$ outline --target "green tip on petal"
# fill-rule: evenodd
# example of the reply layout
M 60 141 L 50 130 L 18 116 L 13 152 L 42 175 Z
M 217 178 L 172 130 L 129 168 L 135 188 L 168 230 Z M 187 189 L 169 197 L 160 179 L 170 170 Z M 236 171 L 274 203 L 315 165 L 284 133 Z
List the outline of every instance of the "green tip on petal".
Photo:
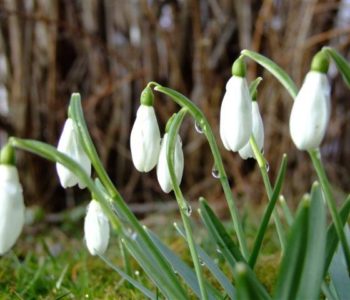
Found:
M 15 151 L 13 147 L 9 144 L 7 144 L 1 149 L 0 156 L 0 164 L 11 165 L 15 166 Z
M 329 59 L 327 54 L 323 51 L 319 51 L 313 58 L 311 65 L 311 69 L 312 71 L 316 71 L 322 73 L 326 73 L 328 72 L 329 64 Z
M 168 120 L 166 124 L 165 131 L 167 133 L 169 132 L 170 128 L 171 125 L 176 115 L 176 113 L 174 113 Z
M 239 57 L 241 58 L 236 59 L 232 66 L 232 74 L 233 76 L 244 77 L 246 76 L 246 65 L 243 58 Z
M 147 86 L 142 92 L 141 94 L 140 101 L 141 104 L 147 106 L 153 106 L 154 100 L 154 96 L 151 88 Z

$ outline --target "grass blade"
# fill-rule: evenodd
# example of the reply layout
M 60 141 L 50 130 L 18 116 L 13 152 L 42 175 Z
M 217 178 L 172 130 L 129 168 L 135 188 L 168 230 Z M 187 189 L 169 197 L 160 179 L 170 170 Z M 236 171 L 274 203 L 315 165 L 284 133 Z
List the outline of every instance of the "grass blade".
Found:
M 279 170 L 274 189 L 270 200 L 267 207 L 266 207 L 264 215 L 256 237 L 252 253 L 249 259 L 249 264 L 252 269 L 254 268 L 258 255 L 260 251 L 264 236 L 273 211 L 277 202 L 284 180 L 286 171 L 287 163 L 287 157 L 284 153 L 282 160 Z
M 210 270 L 212 274 L 224 289 L 228 297 L 232 299 L 236 299 L 236 292 L 234 287 L 230 280 L 227 278 L 225 274 L 221 271 L 217 265 L 213 260 L 201 247 L 197 245 L 197 250 L 199 255 L 201 259 L 204 263 L 208 270 Z M 181 236 L 186 240 L 186 236 L 184 230 L 176 223 L 174 223 L 174 226 L 180 235 Z
M 215 214 L 209 206 L 207 202 L 203 197 L 199 199 L 200 206 L 199 213 L 209 233 L 215 242 L 232 269 L 232 271 L 237 261 L 241 261 L 246 262 L 238 247 L 234 242 L 219 219 L 217 218 Z
M 136 288 L 141 291 L 144 295 L 150 299 L 155 300 L 157 299 L 156 295 L 145 287 L 139 282 L 127 274 L 121 269 L 117 266 L 112 263 L 108 258 L 103 255 L 99 255 L 100 258 L 111 268 L 115 271 L 124 279 L 134 286 Z
M 324 271 L 324 275 L 326 275 L 334 254 L 336 250 L 339 240 L 334 224 L 333 222 L 329 227 L 327 231 L 326 253 L 325 266 Z M 342 207 L 339 212 L 339 214 L 343 227 L 347 221 L 348 218 L 350 213 L 350 194 L 346 199 Z
M 196 275 L 193 270 L 176 255 L 166 246 L 161 242 L 155 234 L 148 230 L 148 234 L 149 233 L 152 240 L 167 260 L 177 274 L 181 276 L 185 282 L 192 290 L 199 298 L 201 294 Z M 207 282 L 205 282 L 205 286 L 208 293 L 208 297 L 213 300 L 217 299 L 221 297 L 220 292 Z
M 326 209 L 322 191 L 320 185 L 316 182 L 313 186 L 311 196 L 311 203 L 308 221 L 308 227 L 306 229 L 308 235 L 307 240 L 307 246 L 299 290 L 296 299 L 320 299 L 320 292 L 323 276 L 323 272 L 325 259 L 326 239 Z
M 270 296 L 262 285 L 257 279 L 255 275 L 248 265 L 240 262 L 236 264 L 235 269 L 235 277 L 237 292 L 237 299 L 244 300 L 270 300 L 271 298 Z
M 305 196 L 300 204 L 295 220 L 290 230 L 287 242 L 286 252 L 284 254 L 281 264 L 277 281 L 275 295 L 274 299 L 279 300 L 294 300 L 295 298 L 300 281 L 301 276 L 300 276 L 304 262 L 307 238 L 307 230 L 308 222 L 310 206 L 310 200 L 309 196 Z
M 332 260 L 330 267 L 329 273 L 336 292 L 340 300 L 345 300 L 349 299 L 350 291 L 350 279 L 344 254 L 343 248 L 338 246 L 338 248 Z M 348 243 L 350 244 L 350 229 L 347 224 L 344 229 L 346 235 Z

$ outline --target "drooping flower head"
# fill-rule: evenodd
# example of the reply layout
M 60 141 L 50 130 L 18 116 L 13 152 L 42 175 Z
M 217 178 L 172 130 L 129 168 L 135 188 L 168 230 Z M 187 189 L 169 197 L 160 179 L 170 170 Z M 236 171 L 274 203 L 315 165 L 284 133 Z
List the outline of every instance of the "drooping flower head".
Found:
M 167 122 L 166 128 L 166 132 L 162 140 L 160 152 L 157 167 L 157 178 L 162 190 L 166 193 L 168 193 L 173 190 L 173 187 L 169 170 L 167 159 L 167 144 L 169 140 L 168 130 L 172 121 L 173 117 Z M 182 179 L 184 167 L 184 158 L 181 139 L 179 135 L 177 135 L 176 138 L 174 152 L 174 167 L 176 178 L 179 185 Z
M 226 84 L 226 91 L 221 105 L 220 116 L 220 136 L 224 146 L 228 150 L 236 152 L 246 145 L 249 140 L 252 130 L 252 100 L 249 91 L 248 85 L 245 76 L 246 74 L 244 60 L 240 58 L 234 62 L 232 69 L 232 76 Z
M 253 97 L 252 108 L 252 133 L 254 137 L 259 150 L 263 150 L 264 140 L 264 128 L 263 123 L 259 109 L 258 103 L 256 100 L 256 92 Z M 244 159 L 255 157 L 254 153 L 249 141 L 248 142 L 244 147 L 239 150 L 239 155 Z
M 22 187 L 19 181 L 18 172 L 14 164 L 14 155 L 13 148 L 8 145 L 3 148 L 0 157 L 0 255 L 4 254 L 11 249 L 17 240 L 22 230 L 24 223 L 25 210 Z
M 84 223 L 84 232 L 86 244 L 89 251 L 91 255 L 103 254 L 106 250 L 108 246 L 110 234 L 110 230 L 108 218 L 107 218 L 102 209 L 100 204 L 96 200 L 92 200 L 87 208 L 87 212 Z
M 330 86 L 326 74 L 328 70 L 329 62 L 328 57 L 321 51 L 315 55 L 312 62 L 311 69 L 307 74 L 305 78 L 302 86 L 294 102 L 290 118 L 290 131 L 292 139 L 297 148 L 301 150 L 309 150 L 318 148 L 324 137 L 330 117 Z
M 91 163 L 82 146 L 80 143 L 76 125 L 73 119 L 68 118 L 65 123 L 58 143 L 57 150 L 65 154 L 77 162 L 85 171 L 90 177 L 91 174 Z M 85 188 L 85 184 L 72 172 L 64 166 L 56 162 L 56 169 L 59 177 L 60 183 L 63 188 L 73 187 L 77 184 L 81 189 Z
M 157 163 L 160 147 L 160 140 L 161 142 L 160 132 L 153 106 L 154 98 L 151 88 L 146 87 L 141 95 L 141 104 L 137 112 L 137 116 L 132 129 L 130 139 L 130 144 L 132 160 L 136 169 L 141 172 L 148 172 L 152 170 Z

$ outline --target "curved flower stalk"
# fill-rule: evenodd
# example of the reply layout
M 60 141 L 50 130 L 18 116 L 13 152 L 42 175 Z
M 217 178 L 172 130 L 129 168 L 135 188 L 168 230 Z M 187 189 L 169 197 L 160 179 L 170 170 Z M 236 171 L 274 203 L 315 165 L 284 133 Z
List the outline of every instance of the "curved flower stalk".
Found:
M 150 88 L 146 87 L 141 96 L 141 105 L 138 110 L 136 118 L 131 132 L 130 141 L 132 160 L 136 169 L 141 172 L 148 172 L 152 170 L 157 163 L 160 149 L 160 144 L 161 140 L 160 133 L 153 105 L 153 94 Z
M 317 62 L 323 54 L 321 53 L 315 56 L 310 70 L 306 76 L 303 84 L 294 102 L 290 118 L 290 132 L 294 143 L 299 150 L 310 150 L 318 148 L 324 137 L 330 117 L 330 86 L 326 74 L 328 67 L 328 60 L 322 63 L 326 65 L 321 68 Z
M 106 250 L 108 246 L 110 234 L 110 229 L 109 222 L 107 217 L 104 213 L 100 204 L 96 200 L 92 200 L 87 208 L 87 212 L 84 223 L 84 227 L 85 239 L 87 247 L 91 255 L 102 255 Z
M 168 133 L 165 133 L 161 144 L 161 148 L 158 161 L 157 168 L 157 178 L 160 185 L 162 189 L 166 194 L 173 190 L 173 186 L 171 182 L 171 179 L 169 171 L 169 167 L 167 161 L 167 153 Z M 176 178 L 179 185 L 181 183 L 184 167 L 184 157 L 182 147 L 182 143 L 181 139 L 179 135 L 177 135 L 175 144 L 174 155 L 174 167 Z
M 24 204 L 22 187 L 19 181 L 18 172 L 14 164 L 14 157 L 13 148 L 8 145 L 1 151 L 0 178 L 0 255 L 4 254 L 11 249 L 17 240 L 22 230 L 24 223 L 25 208 Z M 10 152 L 9 156 L 6 155 Z M 10 157 L 10 160 L 6 159 Z
M 263 150 L 264 140 L 264 128 L 263 123 L 259 109 L 258 103 L 254 100 L 252 104 L 252 134 L 254 137 L 259 150 Z M 239 154 L 243 160 L 248 158 L 255 157 L 254 152 L 250 144 L 250 142 L 248 142 L 244 147 L 239 150 Z
M 248 85 L 245 76 L 245 66 L 242 58 L 239 58 L 234 62 L 232 70 L 233 75 L 226 84 L 226 91 L 221 105 L 220 116 L 220 136 L 224 146 L 228 150 L 234 151 L 234 152 L 238 151 L 248 143 L 252 130 L 252 100 L 249 91 Z
M 86 173 L 90 176 L 91 172 L 91 163 L 83 148 L 80 144 L 76 125 L 72 118 L 68 118 L 65 123 L 63 130 L 58 143 L 57 150 L 65 154 L 70 157 L 78 163 L 83 168 Z M 56 163 L 56 169 L 59 177 L 60 183 L 63 188 L 73 187 L 77 184 L 82 189 L 87 186 L 72 172 L 61 164 Z

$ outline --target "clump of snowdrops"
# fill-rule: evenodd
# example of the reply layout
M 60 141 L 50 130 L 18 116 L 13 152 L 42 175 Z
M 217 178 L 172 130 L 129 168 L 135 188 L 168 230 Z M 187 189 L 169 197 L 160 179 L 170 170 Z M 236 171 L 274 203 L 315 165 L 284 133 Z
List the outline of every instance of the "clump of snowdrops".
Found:
M 11 137 L 0 153 L 0 256 L 12 249 L 24 225 L 24 202 L 15 162 L 15 149 L 31 152 L 55 163 L 62 188 L 77 186 L 90 190 L 91 201 L 87 209 L 84 227 L 86 245 L 91 255 L 97 255 L 122 277 L 150 299 L 188 299 L 194 295 L 201 299 L 321 299 L 348 299 L 350 292 L 350 233 L 347 222 L 350 211 L 350 197 L 346 198 L 338 208 L 323 165 L 319 148 L 327 129 L 331 110 L 330 87 L 326 76 L 330 61 L 334 61 L 346 84 L 350 86 L 350 65 L 335 49 L 325 47 L 315 55 L 303 84 L 299 90 L 285 71 L 266 57 L 248 50 L 243 50 L 240 57 L 233 64 L 232 77 L 228 80 L 220 112 L 220 138 L 226 150 L 236 152 L 243 159 L 254 158 L 259 166 L 269 201 L 266 207 L 252 247 L 248 247 L 239 212 L 224 167 L 215 136 L 203 112 L 189 99 L 178 92 L 151 81 L 141 94 L 140 104 L 130 138 L 130 145 L 133 163 L 138 171 L 147 173 L 156 167 L 157 177 L 161 188 L 165 193 L 174 192 L 182 222 L 174 225 L 179 234 L 186 241 L 193 264 L 188 265 L 150 230 L 140 223 L 130 209 L 104 169 L 88 130 L 84 117 L 79 93 L 72 94 L 67 117 L 57 148 L 41 142 Z M 283 155 L 276 181 L 271 183 L 267 170 L 268 164 L 263 154 L 264 136 L 263 123 L 258 104 L 260 100 L 257 91 L 261 77 L 247 84 L 245 59 L 252 59 L 276 77 L 294 101 L 289 123 L 291 137 L 297 148 L 308 153 L 319 179 L 303 197 L 295 214 L 291 212 L 281 192 L 285 180 L 287 156 Z M 212 153 L 215 167 L 213 173 L 221 183 L 230 213 L 236 238 L 232 237 L 204 198 L 200 198 L 198 213 L 212 241 L 225 260 L 230 274 L 224 273 L 209 254 L 195 240 L 191 220 L 192 210 L 180 187 L 184 165 L 184 158 L 179 130 L 185 117 L 194 119 L 197 131 L 207 139 Z M 279 239 L 282 257 L 276 284 L 272 296 L 258 279 L 254 270 L 260 253 L 268 224 L 272 217 Z M 124 251 L 135 259 L 154 285 L 154 289 L 148 288 L 134 276 L 127 258 L 122 266 L 115 265 L 104 254 L 108 246 L 111 229 L 115 231 Z M 163 139 L 156 118 L 154 92 L 164 94 L 182 108 L 168 119 Z M 283 225 L 275 209 L 279 201 L 288 225 Z M 216 279 L 215 287 L 204 274 L 210 274 L 211 282 Z M 95 174 L 91 178 L 92 167 Z

